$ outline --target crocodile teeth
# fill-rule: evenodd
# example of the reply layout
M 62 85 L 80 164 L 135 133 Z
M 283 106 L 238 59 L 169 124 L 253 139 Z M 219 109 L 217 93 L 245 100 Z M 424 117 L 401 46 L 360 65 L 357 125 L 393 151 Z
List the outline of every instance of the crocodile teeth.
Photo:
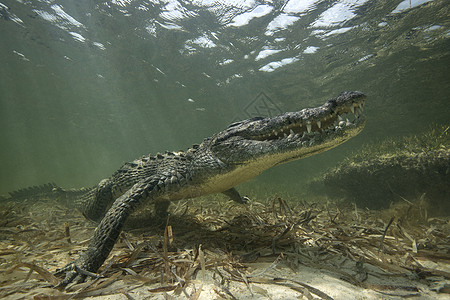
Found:
M 275 129 L 274 132 L 275 136 L 278 136 L 278 133 Z
M 321 128 L 321 121 L 317 121 L 317 124 L 318 128 Z
M 356 109 L 357 115 L 361 115 L 362 113 L 363 112 L 361 107 L 359 107 Z
M 352 104 L 350 107 L 352 113 L 354 114 L 355 112 L 355 108 Z
M 308 124 L 306 125 L 308 133 L 311 133 L 312 125 L 310 124 Z
M 343 119 L 339 114 L 338 119 L 339 121 L 343 121 Z

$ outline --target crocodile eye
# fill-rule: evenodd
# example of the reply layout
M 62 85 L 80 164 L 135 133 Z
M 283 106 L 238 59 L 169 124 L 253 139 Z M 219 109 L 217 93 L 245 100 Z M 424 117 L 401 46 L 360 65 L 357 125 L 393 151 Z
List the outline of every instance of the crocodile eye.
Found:
M 263 117 L 254 117 L 252 118 L 240 121 L 230 124 L 227 128 L 227 129 L 238 126 L 239 125 L 246 124 L 244 123 L 249 123 L 254 121 L 258 121 L 266 118 Z
M 238 121 L 240 122 L 236 122 L 231 124 L 226 128 L 228 129 L 234 127 L 235 127 L 242 124 L 244 122 L 242 121 Z

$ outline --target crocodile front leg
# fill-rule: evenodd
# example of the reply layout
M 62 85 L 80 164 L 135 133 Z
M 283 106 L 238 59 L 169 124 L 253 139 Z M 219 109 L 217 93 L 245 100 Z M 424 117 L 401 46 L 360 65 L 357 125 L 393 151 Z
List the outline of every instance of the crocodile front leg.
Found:
M 223 192 L 222 193 L 227 196 L 232 200 L 238 203 L 243 204 L 247 203 L 250 200 L 245 195 L 243 198 L 235 188 L 231 188 Z
M 88 247 L 85 252 L 81 254 L 79 258 L 56 272 L 56 276 L 65 274 L 65 278 L 60 283 L 57 287 L 63 287 L 73 281 L 83 281 L 86 276 L 83 271 L 96 272 L 104 262 L 113 248 L 118 237 L 127 218 L 138 205 L 145 201 L 150 201 L 161 193 L 161 189 L 157 184 L 166 181 L 165 179 L 157 176 L 153 176 L 136 184 L 124 194 L 116 200 L 98 225 Z

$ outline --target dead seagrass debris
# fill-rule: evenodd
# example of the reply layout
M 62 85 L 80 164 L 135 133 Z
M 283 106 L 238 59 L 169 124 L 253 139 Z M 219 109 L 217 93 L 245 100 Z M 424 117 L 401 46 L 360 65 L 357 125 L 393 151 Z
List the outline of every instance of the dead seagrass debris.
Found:
M 265 288 L 258 284 L 283 286 L 299 293 L 317 295 L 304 286 L 290 282 L 291 287 L 287 286 L 285 281 L 276 282 L 273 278 L 290 278 L 277 273 L 286 268 L 295 273 L 308 266 L 334 274 L 355 286 L 391 294 L 421 294 L 414 280 L 397 284 L 388 284 L 395 278 L 415 276 L 435 287 L 437 277 L 449 279 L 448 270 L 439 268 L 448 264 L 449 234 L 450 222 L 442 218 L 428 218 L 421 222 L 413 221 L 415 207 L 413 202 L 408 214 L 400 216 L 401 209 L 391 209 L 381 212 L 358 209 L 356 214 L 353 206 L 335 206 L 331 203 L 309 205 L 305 203 L 274 197 L 265 202 L 252 202 L 250 212 L 247 207 L 231 206 L 222 200 L 206 199 L 197 203 L 180 203 L 176 208 L 182 216 L 173 213 L 163 229 L 153 228 L 131 231 L 122 236 L 113 253 L 110 267 L 103 270 L 103 277 L 83 285 L 75 285 L 63 294 L 75 298 L 97 295 L 111 295 L 127 293 L 131 296 L 140 288 L 177 297 L 203 295 L 210 279 L 216 275 L 215 288 L 218 294 L 239 298 L 239 294 L 232 284 L 242 285 L 248 294 L 264 293 Z M 0 260 L 4 266 L 12 270 L 0 288 L 0 296 L 28 293 L 29 298 L 39 295 L 38 286 L 49 286 L 52 280 L 24 264 L 32 264 L 52 273 L 62 260 L 70 261 L 68 254 L 75 256 L 86 242 L 94 225 L 75 213 L 40 205 L 17 209 L 9 214 L 6 225 L 0 229 L 4 239 L 0 241 Z M 71 244 L 67 243 L 64 228 L 65 221 L 70 221 Z M 17 216 L 25 223 L 17 224 L 12 221 Z M 330 297 L 329 292 L 309 284 Z M 444 283 L 437 291 L 442 293 L 446 291 Z M 268 261 L 264 267 L 259 267 L 260 262 Z M 172 290 L 157 290 L 164 287 L 172 287 Z M 40 222 L 50 215 L 49 222 Z

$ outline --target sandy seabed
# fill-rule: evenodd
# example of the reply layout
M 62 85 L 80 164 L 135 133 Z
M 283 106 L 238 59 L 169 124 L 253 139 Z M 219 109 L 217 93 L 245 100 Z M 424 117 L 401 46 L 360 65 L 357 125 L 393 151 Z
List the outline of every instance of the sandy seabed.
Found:
M 108 259 L 98 272 L 99 276 L 84 283 L 71 284 L 64 291 L 53 288 L 62 278 L 53 276 L 54 271 L 75 259 L 87 245 L 95 227 L 94 223 L 86 220 L 78 211 L 66 207 L 52 200 L 5 201 L 0 203 L 0 298 L 7 299 L 278 299 L 450 299 L 450 218 L 429 218 L 420 203 L 403 204 L 382 212 L 357 209 L 353 206 L 321 201 L 315 203 L 292 200 L 287 201 L 275 196 L 264 201 L 253 200 L 247 205 L 239 205 L 217 196 L 173 203 L 168 221 L 153 224 L 143 220 L 145 213 L 130 221 L 128 227 L 145 226 L 145 228 L 124 230 Z

